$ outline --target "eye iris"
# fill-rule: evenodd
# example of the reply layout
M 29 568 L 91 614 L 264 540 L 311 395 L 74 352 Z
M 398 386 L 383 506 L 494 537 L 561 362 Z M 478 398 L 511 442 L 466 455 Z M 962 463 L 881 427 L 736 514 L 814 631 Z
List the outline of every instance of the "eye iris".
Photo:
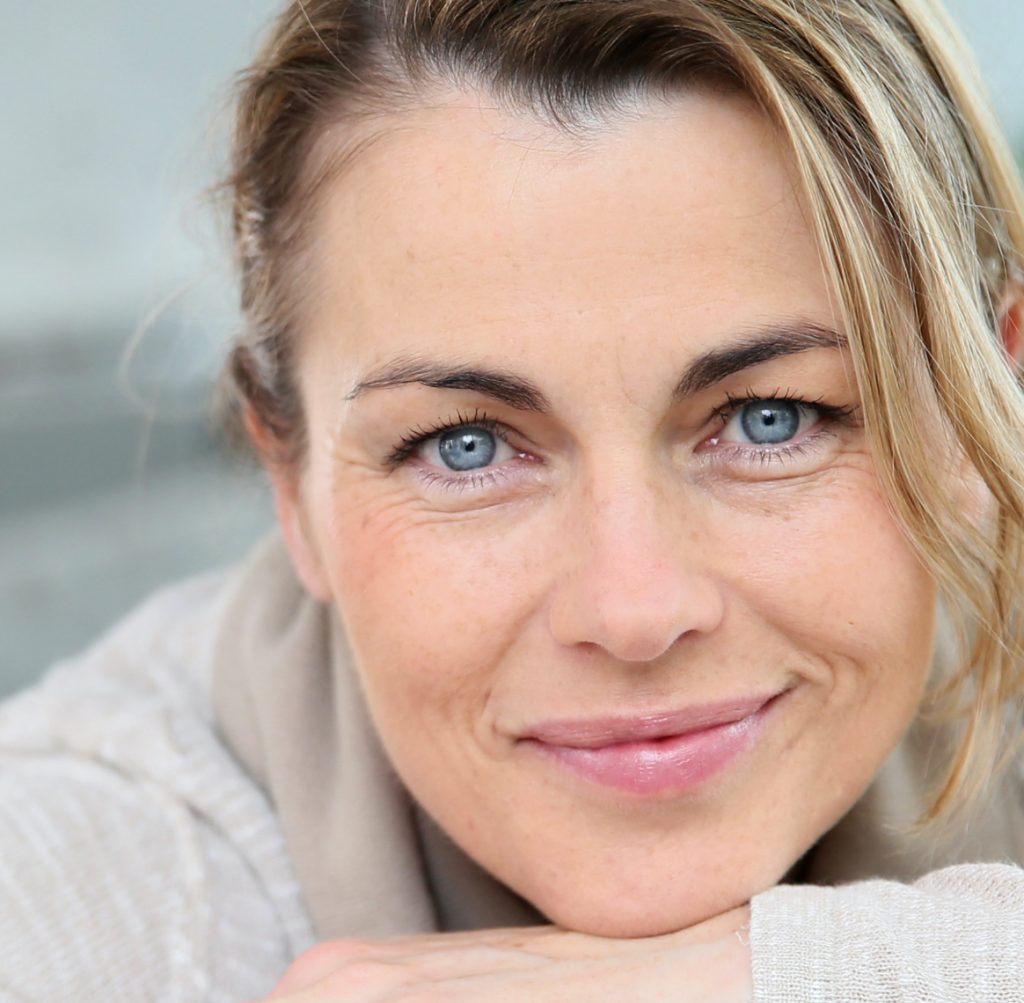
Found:
M 477 427 L 463 427 L 445 432 L 439 436 L 438 443 L 439 454 L 444 463 L 451 469 L 461 471 L 484 468 L 491 463 L 497 450 L 497 445 L 494 434 L 486 429 Z
M 800 424 L 800 411 L 798 406 L 792 402 L 778 401 L 773 402 L 759 401 L 745 406 L 741 413 L 741 423 L 744 434 L 753 442 L 759 444 L 776 444 L 788 441 L 796 435 Z

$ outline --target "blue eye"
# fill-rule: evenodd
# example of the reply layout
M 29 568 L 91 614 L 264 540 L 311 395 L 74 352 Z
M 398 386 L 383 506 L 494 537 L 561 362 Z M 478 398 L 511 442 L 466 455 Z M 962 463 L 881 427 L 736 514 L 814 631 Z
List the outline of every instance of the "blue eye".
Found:
M 498 442 L 494 433 L 485 428 L 477 426 L 460 426 L 440 434 L 437 438 L 437 448 L 439 457 L 448 468 L 457 471 L 477 470 L 486 467 L 492 463 L 497 451 Z
M 800 430 L 802 421 L 802 408 L 794 402 L 782 400 L 759 400 L 748 402 L 739 411 L 740 425 L 743 433 L 750 442 L 759 445 L 774 445 L 784 443 L 795 437 Z
M 446 472 L 457 474 L 479 474 L 521 456 L 509 443 L 500 424 L 478 412 L 469 416 L 457 415 L 450 420 L 433 428 L 415 428 L 395 446 L 385 461 L 393 470 L 413 459 L 445 476 Z M 472 478 L 448 477 L 454 483 L 467 484 Z
M 838 419 L 839 412 L 824 405 L 812 404 L 793 399 L 781 398 L 751 398 L 734 402 L 729 416 L 718 437 L 719 441 L 766 447 L 787 445 L 814 427 L 822 418 L 831 414 Z

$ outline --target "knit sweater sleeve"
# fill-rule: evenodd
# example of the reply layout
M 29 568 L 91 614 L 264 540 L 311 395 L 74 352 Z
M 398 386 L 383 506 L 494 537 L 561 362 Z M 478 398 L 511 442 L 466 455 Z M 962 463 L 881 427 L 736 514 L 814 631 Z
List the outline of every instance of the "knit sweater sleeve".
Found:
M 0 999 L 6 1003 L 228 1003 L 265 995 L 287 963 L 273 909 L 244 860 L 220 833 L 157 785 L 137 781 L 103 765 L 70 756 L 56 755 L 0 764 Z
M 56 666 L 33 688 L 0 703 L 0 1003 L 232 1003 L 265 997 L 294 958 L 313 943 L 312 931 L 277 820 L 264 795 L 220 742 L 209 709 L 210 636 L 229 577 L 218 575 L 177 586 L 155 596 L 75 660 Z
M 755 898 L 752 904 L 751 943 L 756 1003 L 801 1003 L 805 1001 L 837 1001 L 883 1003 L 889 1001 L 996 1002 L 1024 1000 L 1024 870 L 1004 864 L 964 864 L 933 872 L 911 885 L 878 880 L 837 887 L 779 886 Z

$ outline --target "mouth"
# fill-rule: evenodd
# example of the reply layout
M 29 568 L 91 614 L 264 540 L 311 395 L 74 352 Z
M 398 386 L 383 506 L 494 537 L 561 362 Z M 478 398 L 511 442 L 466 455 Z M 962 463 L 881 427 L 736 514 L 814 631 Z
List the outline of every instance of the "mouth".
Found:
M 717 703 L 698 705 L 662 713 L 546 722 L 522 734 L 518 745 L 559 768 L 585 780 L 628 793 L 643 795 L 678 794 L 694 790 L 735 762 L 756 743 L 772 710 L 788 690 Z

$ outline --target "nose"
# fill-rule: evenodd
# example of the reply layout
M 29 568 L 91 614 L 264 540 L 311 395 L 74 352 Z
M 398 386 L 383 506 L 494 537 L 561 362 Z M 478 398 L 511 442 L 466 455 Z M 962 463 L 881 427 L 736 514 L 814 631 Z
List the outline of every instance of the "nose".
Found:
M 587 499 L 568 513 L 569 527 L 564 539 L 566 568 L 554 588 L 549 608 L 550 628 L 555 640 L 566 646 L 598 647 L 619 661 L 637 663 L 654 661 L 684 637 L 711 633 L 725 615 L 721 587 L 703 563 L 708 544 L 701 542 L 698 525 L 687 518 L 682 501 L 661 498 L 655 490 L 630 486 L 607 491 L 602 498 L 591 490 Z

